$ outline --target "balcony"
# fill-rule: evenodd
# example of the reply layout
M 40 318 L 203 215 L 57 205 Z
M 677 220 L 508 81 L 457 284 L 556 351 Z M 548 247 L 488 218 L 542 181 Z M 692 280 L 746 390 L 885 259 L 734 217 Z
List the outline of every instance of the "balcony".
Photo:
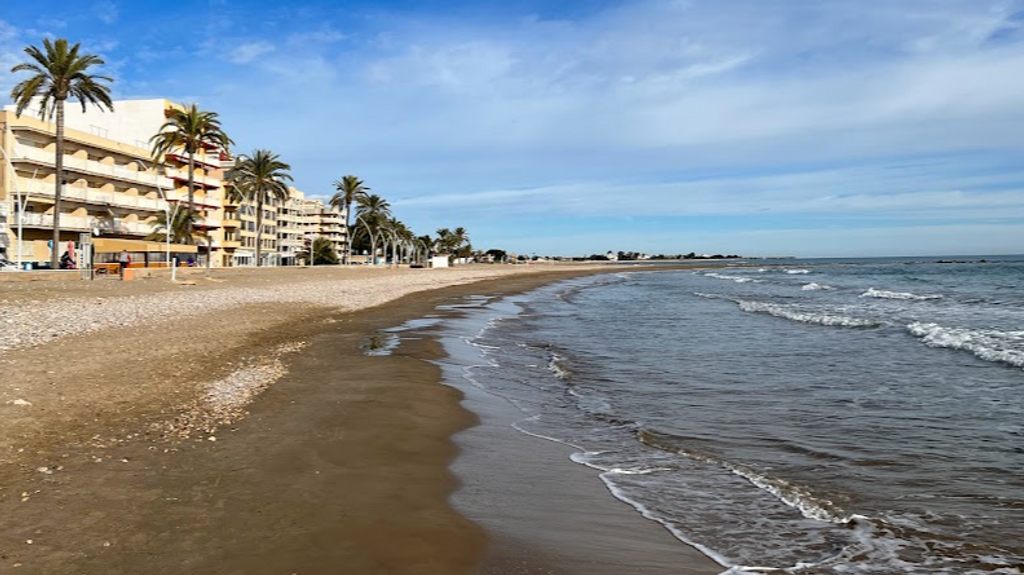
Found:
M 218 209 L 222 207 L 220 198 L 197 195 L 194 195 L 193 199 L 194 205 L 201 209 L 205 208 L 214 209 Z M 175 203 L 179 202 L 184 206 L 188 204 L 188 194 L 186 190 L 181 192 L 172 192 L 168 194 L 168 201 Z
M 167 190 L 175 187 L 173 181 L 169 178 L 146 171 L 132 170 L 124 166 L 105 164 L 98 161 L 79 158 L 65 155 L 63 165 L 66 171 L 87 176 L 101 176 L 108 179 L 114 179 L 124 182 Z M 55 168 L 55 154 L 35 147 L 14 145 L 12 161 L 16 163 L 21 162 L 29 162 Z
M 236 249 L 241 247 L 241 242 L 237 240 L 226 240 L 221 242 L 221 246 L 225 249 Z
M 196 154 L 194 157 L 194 165 L 201 168 L 221 169 L 223 165 L 219 155 L 212 156 L 208 154 Z M 183 153 L 181 154 L 173 153 L 166 156 L 167 159 L 179 162 L 186 166 L 188 163 L 188 155 Z
M 199 217 L 196 221 L 196 227 L 203 229 L 218 229 L 222 227 L 222 220 L 217 218 L 209 217 Z
M 95 188 L 84 188 L 76 186 L 66 186 L 61 193 L 62 201 L 116 207 L 137 211 L 145 211 L 160 212 L 165 211 L 167 205 L 164 200 L 131 195 L 123 193 L 102 191 Z M 54 190 L 52 186 L 44 186 L 31 192 L 28 196 L 41 196 L 52 199 L 54 195 Z
M 194 174 L 193 180 L 198 188 L 213 189 L 220 188 L 222 184 L 222 180 L 218 178 L 213 178 L 209 176 Z M 188 179 L 188 168 L 182 169 L 168 167 L 164 170 L 167 176 L 180 184 L 187 185 Z
M 129 222 L 118 219 L 106 218 L 72 216 L 68 214 L 61 214 L 60 221 L 61 230 L 74 230 L 88 232 L 97 229 L 104 233 L 111 234 L 144 236 L 150 234 L 153 230 L 153 226 L 143 222 Z M 53 225 L 53 215 L 37 213 L 24 213 L 22 223 L 26 227 L 51 229 Z
M 238 219 L 230 218 L 226 218 L 222 220 L 222 226 L 225 228 L 237 228 L 241 227 L 241 221 Z

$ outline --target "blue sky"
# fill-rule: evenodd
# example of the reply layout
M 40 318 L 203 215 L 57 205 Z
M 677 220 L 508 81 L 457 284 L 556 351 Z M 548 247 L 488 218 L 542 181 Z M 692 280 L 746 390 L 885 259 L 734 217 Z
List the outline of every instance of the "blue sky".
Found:
M 7 72 L 21 57 L 22 48 L 48 35 L 68 38 L 105 57 L 118 99 L 164 97 L 218 110 L 241 151 L 270 147 L 292 165 L 297 186 L 313 195 L 329 194 L 333 180 L 355 173 L 392 202 L 397 216 L 421 233 L 444 227 L 466 226 L 477 248 L 499 247 L 522 253 L 584 254 L 616 250 L 822 256 L 1024 253 L 1024 1 L 948 0 L 863 1 L 859 0 L 528 1 L 258 2 L 215 0 L 85 2 L 6 3 L 0 14 L 0 100 L 7 97 L 14 79 Z

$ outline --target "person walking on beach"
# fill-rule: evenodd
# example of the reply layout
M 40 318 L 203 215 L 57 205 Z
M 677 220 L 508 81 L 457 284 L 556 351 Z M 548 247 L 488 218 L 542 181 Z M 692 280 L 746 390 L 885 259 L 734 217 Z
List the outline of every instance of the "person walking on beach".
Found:
M 125 269 L 129 266 L 131 262 L 131 258 L 127 251 L 122 250 L 119 255 L 119 268 L 120 278 L 123 282 L 124 277 L 124 273 Z

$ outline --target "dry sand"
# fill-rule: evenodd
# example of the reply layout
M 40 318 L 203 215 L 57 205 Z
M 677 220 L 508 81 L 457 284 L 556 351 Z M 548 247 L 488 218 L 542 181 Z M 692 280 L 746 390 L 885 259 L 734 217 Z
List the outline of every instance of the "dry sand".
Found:
M 438 384 L 439 371 L 423 360 L 440 352 L 431 340 L 403 346 L 403 353 L 384 358 L 366 356 L 360 347 L 377 331 L 428 312 L 447 299 L 464 294 L 526 289 L 562 277 L 592 272 L 582 268 L 481 266 L 456 270 L 222 270 L 190 287 L 162 280 L 0 284 L 0 573 L 218 573 L 468 573 L 478 565 L 488 544 L 483 530 L 451 509 L 447 498 L 457 485 L 447 467 L 457 450 L 449 437 L 476 420 L 458 405 L 459 392 Z

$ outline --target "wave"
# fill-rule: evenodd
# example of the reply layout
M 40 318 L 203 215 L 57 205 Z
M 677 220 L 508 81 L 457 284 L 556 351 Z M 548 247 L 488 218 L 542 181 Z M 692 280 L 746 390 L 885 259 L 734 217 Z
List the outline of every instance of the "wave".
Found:
M 905 300 L 932 300 L 943 299 L 943 295 L 919 295 L 907 292 L 899 292 L 875 289 L 870 287 L 866 292 L 862 293 L 859 297 L 884 299 Z
M 812 282 L 804 285 L 800 288 L 804 291 L 831 290 L 836 289 L 831 286 L 824 284 L 820 284 Z
M 728 461 L 712 454 L 667 443 L 661 434 L 647 429 L 642 429 L 637 432 L 637 438 L 644 444 L 659 450 L 673 452 L 694 460 L 724 468 L 745 479 L 755 486 L 770 493 L 785 504 L 798 510 L 807 518 L 839 524 L 847 524 L 854 518 L 831 501 L 814 495 L 807 487 L 776 477 L 769 476 L 747 465 Z
M 571 369 L 567 358 L 551 351 L 549 362 L 548 360 L 548 369 L 559 379 L 564 381 L 572 378 L 573 373 Z
M 705 276 L 716 279 L 729 280 L 733 281 L 737 283 L 760 283 L 760 281 L 747 277 L 730 275 L 720 274 L 718 273 L 711 272 L 702 274 Z
M 811 274 L 810 270 L 804 269 L 785 269 L 784 273 L 792 275 L 798 275 Z
M 907 330 L 913 335 L 922 339 L 926 346 L 937 348 L 946 348 L 967 351 L 983 360 L 1007 364 L 1024 369 L 1024 331 L 1008 331 L 973 329 L 946 327 L 933 323 L 915 322 L 907 326 Z
M 877 320 L 801 310 L 798 306 L 739 300 L 734 300 L 744 312 L 760 313 L 804 323 L 840 327 L 863 328 L 872 328 L 882 326 L 886 323 Z

